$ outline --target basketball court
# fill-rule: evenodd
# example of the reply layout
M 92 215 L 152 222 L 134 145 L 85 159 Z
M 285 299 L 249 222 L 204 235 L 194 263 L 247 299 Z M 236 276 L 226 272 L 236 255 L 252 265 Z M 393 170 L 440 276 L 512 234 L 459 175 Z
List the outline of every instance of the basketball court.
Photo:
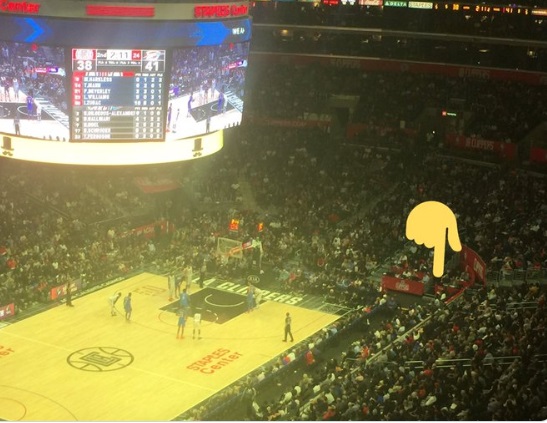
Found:
M 242 116 L 242 112 L 234 107 L 231 103 L 228 97 L 225 102 L 225 109 L 221 112 L 218 105 L 219 92 L 215 90 L 210 99 L 199 93 L 195 96 L 190 113 L 188 107 L 189 94 L 185 95 L 169 100 L 169 104 L 172 108 L 172 115 L 171 120 L 167 126 L 166 141 L 171 141 L 197 135 L 215 131 L 239 124 Z M 207 132 L 207 117 L 210 116 L 210 126 Z
M 67 115 L 45 98 L 39 96 L 34 99 L 35 104 L 40 107 L 40 118 L 29 114 L 25 100 L 27 95 L 22 89 L 15 93 L 13 87 L 9 87 L 9 94 L 0 95 L 0 132 L 15 133 L 14 120 L 16 116 L 20 116 L 20 127 L 21 135 L 53 140 L 66 141 L 70 138 L 69 129 L 69 119 Z
M 292 331 L 297 343 L 338 319 L 340 314 L 301 307 L 302 302 L 294 297 L 268 291 L 264 303 L 248 314 L 243 284 L 209 279 L 201 290 L 195 282 L 190 289 L 192 307 L 202 312 L 201 339 L 192 339 L 193 320 L 188 318 L 183 339 L 176 339 L 178 302 L 169 300 L 167 278 L 150 273 L 143 273 L 73 300 L 74 308 L 63 304 L 29 318 L 0 328 L 0 419 L 9 420 L 56 421 L 78 420 L 93 421 L 166 421 L 171 420 L 290 348 L 292 343 L 282 342 L 285 312 L 290 312 L 293 320 Z M 124 319 L 123 299 L 128 292 L 132 293 L 133 314 L 130 323 Z M 111 316 L 108 298 L 119 291 L 123 294 L 117 304 L 118 316 Z

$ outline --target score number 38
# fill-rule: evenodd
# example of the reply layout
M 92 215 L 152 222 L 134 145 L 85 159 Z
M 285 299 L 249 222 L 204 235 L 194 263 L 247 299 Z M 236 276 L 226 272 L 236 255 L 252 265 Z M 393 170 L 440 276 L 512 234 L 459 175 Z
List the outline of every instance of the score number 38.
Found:
M 94 70 L 94 62 L 91 60 L 76 60 L 75 63 L 75 70 L 80 71 L 89 71 Z

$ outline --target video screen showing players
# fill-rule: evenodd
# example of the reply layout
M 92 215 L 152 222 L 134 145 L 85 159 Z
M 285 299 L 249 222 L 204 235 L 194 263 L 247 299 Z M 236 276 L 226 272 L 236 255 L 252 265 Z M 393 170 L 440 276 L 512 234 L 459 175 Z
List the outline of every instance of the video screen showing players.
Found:
M 184 138 L 214 131 L 241 124 L 243 108 L 245 76 L 249 51 L 249 42 L 207 46 L 173 50 L 168 106 L 166 118 L 166 141 Z
M 68 106 L 66 87 L 66 78 L 64 49 L 55 47 L 42 46 L 30 44 L 0 41 L 0 131 L 17 135 L 64 142 L 69 142 L 69 127 Z

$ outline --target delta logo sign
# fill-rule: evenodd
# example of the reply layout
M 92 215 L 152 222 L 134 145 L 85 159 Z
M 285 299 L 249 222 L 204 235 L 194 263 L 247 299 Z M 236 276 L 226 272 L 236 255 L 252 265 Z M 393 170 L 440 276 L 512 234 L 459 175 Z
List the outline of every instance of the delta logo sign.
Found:
M 0 12 L 7 13 L 38 14 L 41 4 L 37 3 L 23 2 L 19 2 L 7 0 L 0 0 Z

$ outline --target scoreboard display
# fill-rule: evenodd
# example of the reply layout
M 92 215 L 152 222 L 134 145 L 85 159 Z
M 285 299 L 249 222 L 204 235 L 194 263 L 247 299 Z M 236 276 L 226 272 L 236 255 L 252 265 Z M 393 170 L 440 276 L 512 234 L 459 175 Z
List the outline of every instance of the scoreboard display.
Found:
M 73 141 L 128 140 L 162 140 L 164 136 L 164 111 L 162 106 L 165 78 L 166 50 L 73 48 L 72 53 L 72 137 Z
M 77 0 L 52 0 L 47 2 L 36 16 L 26 17 L 0 10 L 0 140 L 4 142 L 2 154 L 10 158 L 40 162 L 92 165 L 134 165 L 152 163 L 172 163 L 213 154 L 223 147 L 223 130 L 239 125 L 242 121 L 252 22 L 247 15 L 247 3 L 231 4 L 226 16 L 196 15 L 196 11 L 203 12 L 204 5 L 188 3 L 158 4 L 146 6 L 153 14 L 137 19 L 124 19 L 126 13 L 141 13 L 142 6 L 101 6 L 93 10 Z M 67 1 L 73 5 L 70 9 L 65 6 Z M 217 11 L 216 5 L 206 10 Z M 97 10 L 100 15 L 89 15 Z

